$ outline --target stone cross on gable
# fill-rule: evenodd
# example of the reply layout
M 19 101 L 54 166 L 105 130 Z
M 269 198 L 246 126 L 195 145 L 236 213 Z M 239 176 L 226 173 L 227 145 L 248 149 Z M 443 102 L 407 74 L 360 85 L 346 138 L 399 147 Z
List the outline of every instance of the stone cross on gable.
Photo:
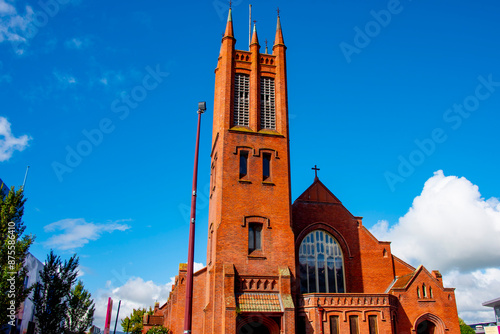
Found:
M 314 168 L 310 168 L 315 171 L 315 179 L 319 178 L 317 176 L 317 171 L 321 170 L 318 168 L 317 169 L 317 165 L 315 165 Z

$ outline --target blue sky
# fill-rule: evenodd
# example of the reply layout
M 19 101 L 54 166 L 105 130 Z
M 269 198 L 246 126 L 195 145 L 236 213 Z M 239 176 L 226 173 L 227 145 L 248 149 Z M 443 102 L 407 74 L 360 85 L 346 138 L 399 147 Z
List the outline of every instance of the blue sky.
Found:
M 200 154 L 196 263 L 206 264 L 206 241 L 214 72 L 229 5 L 224 0 L 183 2 L 145 0 L 140 2 L 77 0 L 0 1 L 0 178 L 10 186 L 21 186 L 28 165 L 25 218 L 27 232 L 37 235 L 31 252 L 43 261 L 51 247 L 65 258 L 77 251 L 84 283 L 99 303 L 97 325 L 102 326 L 107 295 L 122 300 L 122 315 L 137 307 L 165 301 L 179 262 L 186 261 L 197 102 L 207 100 L 208 111 L 203 115 Z M 393 252 L 414 264 L 442 270 L 447 285 L 456 287 L 460 316 L 470 322 L 494 320 L 493 310 L 479 305 L 500 295 L 500 246 L 496 245 L 500 234 L 498 127 L 500 104 L 500 24 L 498 20 L 499 4 L 495 1 L 332 1 L 290 1 L 252 1 L 262 53 L 267 39 L 272 47 L 279 5 L 287 55 L 291 150 L 292 195 L 294 199 L 314 181 L 313 165 L 320 167 L 319 177 L 355 216 L 364 216 L 364 223 L 378 238 L 392 240 Z M 233 1 L 233 20 L 238 49 L 248 49 L 248 1 L 238 0 Z

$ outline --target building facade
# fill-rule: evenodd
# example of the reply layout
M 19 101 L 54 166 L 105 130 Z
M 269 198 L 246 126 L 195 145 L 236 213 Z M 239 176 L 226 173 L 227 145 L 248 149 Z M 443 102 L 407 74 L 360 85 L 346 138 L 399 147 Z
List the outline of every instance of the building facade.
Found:
M 21 307 L 18 313 L 18 322 L 19 324 L 18 333 L 27 334 L 34 333 L 35 324 L 34 319 L 34 305 L 30 298 L 32 295 L 31 293 L 30 296 L 26 298 Z M 38 282 L 41 282 L 40 272 L 43 270 L 44 264 L 40 261 L 34 256 L 33 256 L 29 251 L 25 260 L 25 267 L 27 268 L 28 272 L 25 278 L 25 287 L 34 286 L 32 285 Z
M 286 58 L 286 50 L 279 15 L 272 53 L 261 52 L 255 25 L 249 51 L 236 50 L 230 9 L 215 73 L 215 86 L 207 260 L 207 266 L 194 274 L 193 311 L 192 333 L 263 333 L 268 334 L 319 333 L 323 334 L 352 333 L 460 333 L 454 289 L 444 287 L 440 273 L 435 271 L 430 272 L 423 267 L 414 268 L 392 254 L 389 242 L 379 241 L 363 226 L 361 217 L 353 216 L 317 177 L 309 188 L 292 203 L 290 174 Z M 182 333 L 186 285 L 186 265 L 181 264 L 168 300 L 163 306 L 155 305 L 155 313 L 144 317 L 144 333 L 154 325 L 164 325 L 176 333 Z

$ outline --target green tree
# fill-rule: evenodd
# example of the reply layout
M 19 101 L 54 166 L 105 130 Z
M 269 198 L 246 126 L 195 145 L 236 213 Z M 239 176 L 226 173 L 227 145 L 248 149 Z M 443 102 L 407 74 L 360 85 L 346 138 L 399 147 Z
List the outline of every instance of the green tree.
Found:
M 169 329 L 163 326 L 154 326 L 148 330 L 146 334 L 169 334 L 171 333 Z
M 90 293 L 84 289 L 83 282 L 79 280 L 75 287 L 71 290 L 68 303 L 68 308 L 65 321 L 65 329 L 67 334 L 85 334 L 86 330 L 92 325 L 95 309 L 95 305 Z
M 78 258 L 74 255 L 63 263 L 60 257 L 55 255 L 51 249 L 44 267 L 40 274 L 41 282 L 35 283 L 35 290 L 32 299 L 34 306 L 34 314 L 37 326 L 37 333 L 46 334 L 59 334 L 64 333 L 65 319 L 68 309 L 71 288 L 75 282 L 77 276 Z
M 133 309 L 132 313 L 128 316 L 121 320 L 121 325 L 124 332 L 128 330 L 128 333 L 134 334 L 138 334 L 142 333 L 143 325 L 143 318 L 144 314 L 152 315 L 154 311 L 150 308 L 147 312 L 145 308 L 139 309 Z
M 461 334 L 475 334 L 475 332 L 470 326 L 466 325 L 466 323 L 460 317 L 459 320 L 460 330 Z
M 30 293 L 31 289 L 24 284 L 28 270 L 25 266 L 25 260 L 30 246 L 34 240 L 34 236 L 30 235 L 23 235 L 26 228 L 22 219 L 23 218 L 25 200 L 22 187 L 17 190 L 13 186 L 6 196 L 0 195 L 0 324 L 12 323 L 14 316 L 20 305 Z

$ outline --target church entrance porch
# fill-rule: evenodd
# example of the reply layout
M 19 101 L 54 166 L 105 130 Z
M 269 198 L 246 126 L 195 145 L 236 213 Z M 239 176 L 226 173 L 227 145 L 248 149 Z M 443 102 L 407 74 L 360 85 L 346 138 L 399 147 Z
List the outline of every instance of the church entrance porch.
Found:
M 281 316 L 273 317 L 267 316 L 263 314 L 256 313 L 249 315 L 239 315 L 237 319 L 237 334 L 280 334 L 280 326 L 278 325 L 281 319 Z

